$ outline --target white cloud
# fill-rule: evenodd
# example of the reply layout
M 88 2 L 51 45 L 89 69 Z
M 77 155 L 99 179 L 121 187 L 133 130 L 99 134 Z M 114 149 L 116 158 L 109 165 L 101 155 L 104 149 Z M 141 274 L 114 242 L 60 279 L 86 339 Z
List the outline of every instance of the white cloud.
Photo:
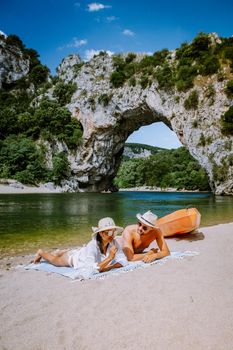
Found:
M 112 7 L 108 5 L 104 5 L 100 3 L 92 3 L 87 5 L 88 7 L 88 11 L 91 12 L 97 11 L 108 8 L 110 8 Z
M 113 16 L 109 16 L 108 18 L 107 16 L 107 21 L 110 22 L 117 20 L 117 17 Z
M 124 29 L 122 33 L 127 36 L 131 36 L 131 37 L 135 35 L 136 34 L 132 31 L 128 29 L 125 29 L 125 31 Z
M 75 37 L 74 39 L 73 37 L 73 41 L 66 46 L 68 47 L 72 47 L 77 48 L 84 45 L 87 45 L 88 41 L 85 39 L 80 39 L 80 40 Z
M 79 48 L 81 46 L 87 45 L 88 42 L 87 39 L 79 39 L 75 37 L 74 37 L 71 42 L 63 46 L 58 47 L 58 50 L 63 50 L 67 48 Z
M 106 52 L 109 56 L 111 56 L 115 53 L 109 50 L 98 50 L 90 49 L 85 51 L 85 55 L 84 59 L 87 61 L 91 60 L 94 56 L 95 55 L 97 55 L 102 51 Z

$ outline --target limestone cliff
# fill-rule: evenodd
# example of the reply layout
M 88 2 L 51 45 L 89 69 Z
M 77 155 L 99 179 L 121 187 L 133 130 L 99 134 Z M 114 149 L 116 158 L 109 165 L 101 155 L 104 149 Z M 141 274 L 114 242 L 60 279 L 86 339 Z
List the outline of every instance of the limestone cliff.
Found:
M 29 58 L 25 57 L 22 51 L 18 46 L 12 45 L 7 44 L 4 35 L 0 35 L 0 89 L 4 83 L 8 84 L 13 82 L 25 76 L 29 71 Z
M 126 159 L 133 159 L 148 158 L 154 154 L 162 150 L 162 148 L 150 146 L 149 145 L 134 143 L 126 143 L 124 148 L 123 157 Z
M 84 131 L 84 143 L 75 156 L 70 156 L 74 177 L 80 190 L 102 190 L 108 187 L 115 175 L 121 160 L 125 142 L 130 134 L 142 126 L 161 121 L 176 133 L 182 144 L 187 147 L 192 155 L 207 172 L 213 191 L 217 194 L 233 194 L 233 166 L 232 162 L 233 152 L 232 136 L 224 136 L 221 131 L 220 119 L 232 104 L 232 99 L 225 94 L 226 82 L 233 77 L 227 65 L 223 66 L 223 72 L 229 78 L 220 80 L 216 74 L 206 77 L 197 74 L 192 88 L 184 92 L 178 92 L 176 88 L 169 90 L 160 89 L 157 81 L 153 81 L 151 85 L 143 89 L 140 85 L 130 86 L 126 83 L 117 89 L 112 87 L 110 80 L 111 74 L 114 70 L 113 59 L 106 54 L 101 54 L 81 66 L 79 57 L 69 56 L 63 61 L 58 70 L 60 78 L 66 81 L 75 81 L 78 87 L 68 107 L 72 113 L 82 124 Z M 194 90 L 198 95 L 198 107 L 194 109 L 185 108 L 185 102 Z M 215 94 L 210 94 L 210 85 Z M 135 57 L 139 60 L 143 57 Z
M 200 67 L 195 66 L 195 62 L 201 59 L 196 50 L 196 41 L 192 48 L 195 61 L 191 64 L 185 63 L 181 66 L 177 52 L 166 52 L 152 57 L 155 59 L 164 54 L 163 67 L 158 64 L 151 65 L 149 56 L 131 54 L 119 56 L 117 59 L 102 52 L 88 62 L 82 62 L 79 56 L 71 55 L 64 59 L 58 68 L 58 77 L 66 83 L 74 81 L 77 85 L 77 89 L 73 95 L 71 101 L 67 106 L 73 116 L 79 120 L 83 128 L 83 143 L 79 145 L 75 153 L 67 152 L 71 168 L 71 175 L 68 180 L 63 181 L 64 188 L 69 191 L 101 191 L 109 188 L 120 164 L 126 140 L 130 134 L 142 126 L 161 121 L 177 134 L 180 141 L 207 172 L 212 190 L 217 194 L 233 194 L 233 139 L 231 134 L 223 134 L 221 127 L 221 117 L 233 104 L 232 95 L 226 94 L 227 82 L 232 80 L 233 76 L 229 61 L 219 59 L 220 64 L 216 72 L 213 66 L 215 55 L 211 61 L 206 55 L 206 65 L 209 71 L 209 75 Z M 19 68 L 15 62 L 10 66 L 6 64 L 1 72 L 0 81 L 11 81 L 27 72 L 27 62 L 22 60 Z M 219 45 L 221 50 L 221 41 L 215 34 L 209 37 L 209 46 Z M 173 82 L 172 74 L 180 79 L 177 84 Z M 188 70 L 192 80 L 184 80 Z M 47 96 L 52 96 L 53 87 L 46 92 Z M 183 49 L 190 49 L 187 43 L 178 54 L 182 55 Z M 113 73 L 118 69 L 115 75 L 115 84 L 113 80 Z M 198 44 L 204 46 L 203 42 L 199 40 Z M 124 68 L 119 68 L 123 61 Z M 48 148 L 48 154 L 52 151 Z M 184 56 L 183 61 L 188 58 Z

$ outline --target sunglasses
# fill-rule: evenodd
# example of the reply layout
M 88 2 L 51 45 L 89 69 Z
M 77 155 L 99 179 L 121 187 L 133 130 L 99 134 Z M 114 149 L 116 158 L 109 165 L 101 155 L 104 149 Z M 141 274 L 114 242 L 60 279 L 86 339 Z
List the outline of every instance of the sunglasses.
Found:
M 110 237 L 115 236 L 115 230 L 110 230 L 108 231 L 104 231 L 104 233 L 108 235 Z
M 143 231 L 148 231 L 149 229 L 149 227 L 144 225 L 143 226 L 141 222 L 138 222 L 138 226 L 141 227 L 142 227 Z

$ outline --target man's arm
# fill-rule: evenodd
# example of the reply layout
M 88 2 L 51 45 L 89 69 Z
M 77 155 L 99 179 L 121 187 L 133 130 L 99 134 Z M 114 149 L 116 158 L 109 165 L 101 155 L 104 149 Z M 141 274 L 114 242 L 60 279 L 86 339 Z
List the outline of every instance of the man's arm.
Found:
M 133 243 L 133 235 L 131 231 L 128 227 L 126 227 L 122 234 L 123 240 L 123 245 L 122 249 L 128 261 L 136 261 L 141 260 L 145 257 L 146 253 L 135 254 L 134 251 L 132 243 Z
M 149 263 L 155 260 L 160 259 L 169 255 L 170 255 L 170 251 L 160 229 L 157 229 L 156 237 L 156 241 L 160 250 L 160 251 L 153 253 L 147 254 L 143 259 L 144 262 Z

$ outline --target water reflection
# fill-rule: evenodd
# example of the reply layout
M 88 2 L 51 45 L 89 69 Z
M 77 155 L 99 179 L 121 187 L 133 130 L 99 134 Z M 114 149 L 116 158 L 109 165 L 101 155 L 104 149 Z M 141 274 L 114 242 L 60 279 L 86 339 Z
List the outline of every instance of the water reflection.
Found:
M 123 226 L 136 221 L 135 215 L 151 209 L 160 217 L 165 215 L 171 212 L 191 205 L 197 208 L 202 214 L 202 220 L 201 225 L 204 226 L 233 221 L 233 197 L 215 197 L 210 193 L 174 193 L 158 192 L 121 192 L 110 194 L 97 194 L 93 193 L 87 194 L 82 193 L 68 194 L 50 194 L 0 195 L 0 253 L 5 255 L 8 254 L 27 252 L 34 250 L 39 246 L 46 248 L 78 245 L 89 240 L 91 233 L 91 226 L 96 226 L 98 221 L 101 217 L 108 216 L 113 217 L 117 224 Z

